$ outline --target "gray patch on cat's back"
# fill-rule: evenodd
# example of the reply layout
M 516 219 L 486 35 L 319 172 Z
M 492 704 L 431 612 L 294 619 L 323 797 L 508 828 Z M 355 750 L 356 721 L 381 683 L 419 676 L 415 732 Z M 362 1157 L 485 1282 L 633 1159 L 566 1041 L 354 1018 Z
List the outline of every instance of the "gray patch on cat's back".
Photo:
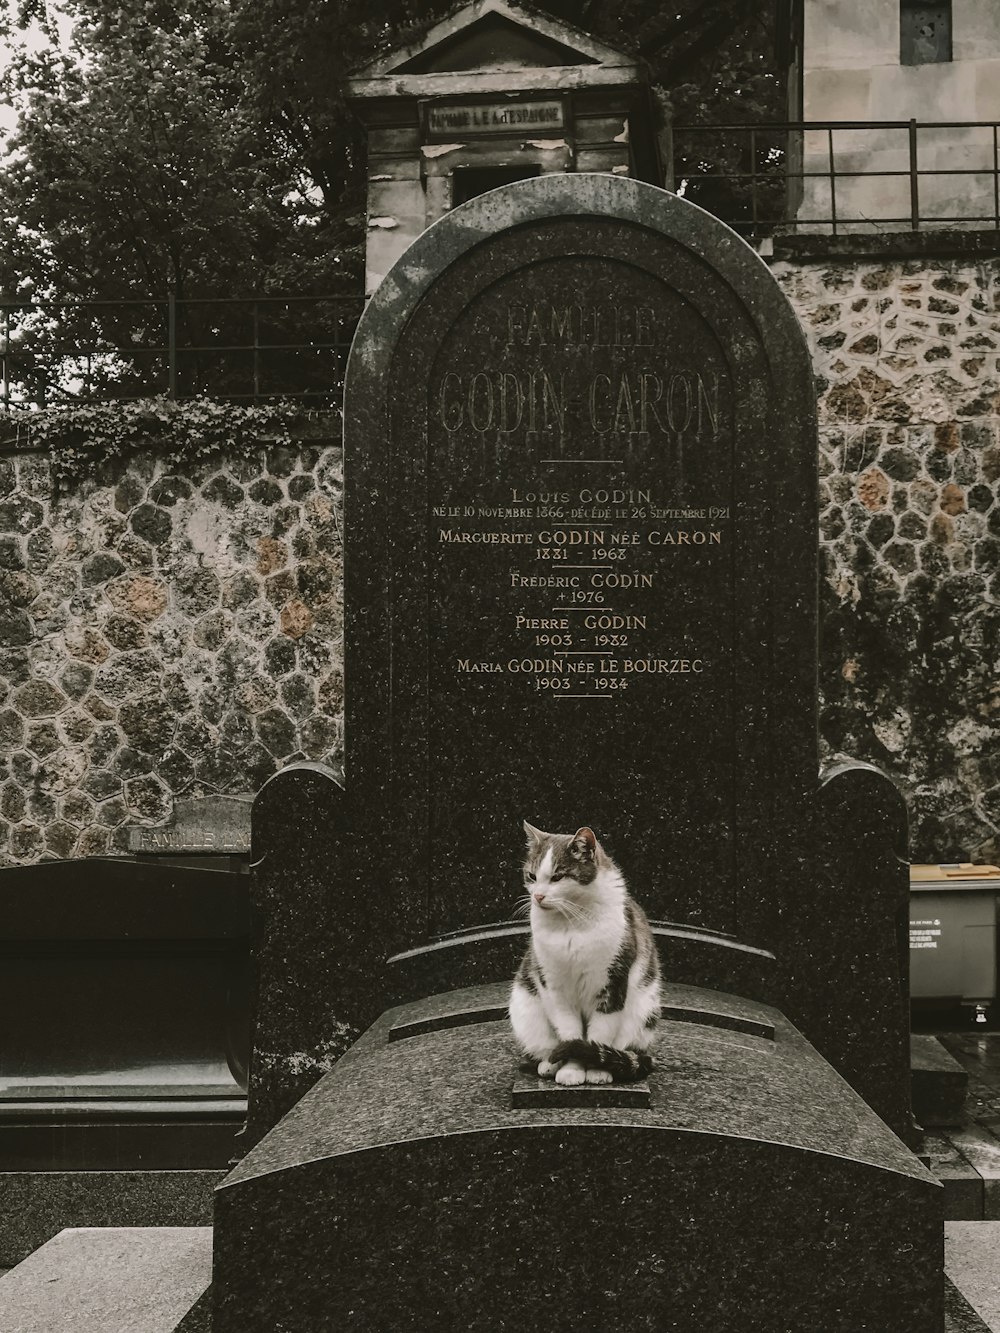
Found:
M 626 903 L 626 914 L 630 928 L 609 968 L 606 983 L 598 999 L 597 1011 L 604 1014 L 620 1012 L 624 1009 L 627 997 L 629 977 L 632 966 L 637 957 L 637 949 L 633 923 L 629 909 L 630 905 Z
M 641 985 L 650 985 L 659 977 L 660 971 L 659 958 L 654 942 L 647 955 L 645 969 L 641 981 Z
M 533 996 L 537 996 L 538 990 L 534 978 L 526 963 L 527 959 L 523 960 L 518 972 L 516 980 L 524 989 L 527 993 Z

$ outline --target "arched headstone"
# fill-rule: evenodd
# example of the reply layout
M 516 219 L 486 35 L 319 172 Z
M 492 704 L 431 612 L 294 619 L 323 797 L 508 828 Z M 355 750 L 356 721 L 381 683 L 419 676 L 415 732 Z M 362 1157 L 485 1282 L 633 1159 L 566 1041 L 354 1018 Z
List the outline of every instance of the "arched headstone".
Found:
M 422 234 L 376 292 L 358 329 L 345 401 L 348 778 L 369 842 L 385 846 L 385 874 L 406 910 L 394 913 L 397 947 L 509 915 L 517 894 L 521 819 L 558 832 L 591 823 L 615 851 L 651 916 L 773 948 L 783 901 L 808 863 L 815 782 L 816 457 L 812 369 L 796 317 L 758 256 L 717 220 L 675 196 L 629 179 L 595 175 L 542 177 L 476 199 Z

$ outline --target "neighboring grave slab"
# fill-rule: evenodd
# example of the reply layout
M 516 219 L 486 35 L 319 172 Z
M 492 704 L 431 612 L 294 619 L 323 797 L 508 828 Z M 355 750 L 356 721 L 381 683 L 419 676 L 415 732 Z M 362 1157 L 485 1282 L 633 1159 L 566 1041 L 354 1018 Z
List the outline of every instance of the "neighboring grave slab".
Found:
M 212 1218 L 212 1192 L 224 1173 L 218 1169 L 152 1170 L 74 1170 L 0 1171 L 0 1268 L 18 1265 L 66 1228 L 78 1231 L 115 1229 L 124 1230 L 184 1230 L 206 1227 Z
M 0 1327 L 12 1333 L 136 1333 L 198 1333 L 208 1329 L 207 1312 L 195 1323 L 193 1308 L 210 1286 L 212 1267 L 212 1231 L 210 1227 L 180 1227 L 117 1228 L 66 1228 L 0 1280 Z
M 965 1107 L 968 1090 L 968 1073 L 935 1036 L 928 1034 L 912 1034 L 910 1040 L 913 1110 L 915 1118 L 922 1126 L 961 1126 L 967 1119 Z

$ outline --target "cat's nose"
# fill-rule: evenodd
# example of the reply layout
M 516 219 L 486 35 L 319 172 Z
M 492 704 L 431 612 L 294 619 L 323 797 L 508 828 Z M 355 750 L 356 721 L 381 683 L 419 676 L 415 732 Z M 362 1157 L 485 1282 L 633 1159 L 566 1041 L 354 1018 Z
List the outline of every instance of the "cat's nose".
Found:
M 534 892 L 533 895 L 534 900 L 540 905 L 543 903 L 546 896 L 544 892 Z

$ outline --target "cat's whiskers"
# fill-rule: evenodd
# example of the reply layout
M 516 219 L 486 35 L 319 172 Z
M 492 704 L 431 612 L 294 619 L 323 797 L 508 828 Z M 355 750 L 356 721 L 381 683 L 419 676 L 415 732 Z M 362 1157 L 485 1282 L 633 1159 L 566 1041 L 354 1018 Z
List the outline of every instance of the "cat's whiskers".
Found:
M 560 911 L 571 921 L 578 924 L 591 922 L 592 916 L 586 912 L 577 904 L 563 898 L 554 898 L 550 900 L 552 906 Z

